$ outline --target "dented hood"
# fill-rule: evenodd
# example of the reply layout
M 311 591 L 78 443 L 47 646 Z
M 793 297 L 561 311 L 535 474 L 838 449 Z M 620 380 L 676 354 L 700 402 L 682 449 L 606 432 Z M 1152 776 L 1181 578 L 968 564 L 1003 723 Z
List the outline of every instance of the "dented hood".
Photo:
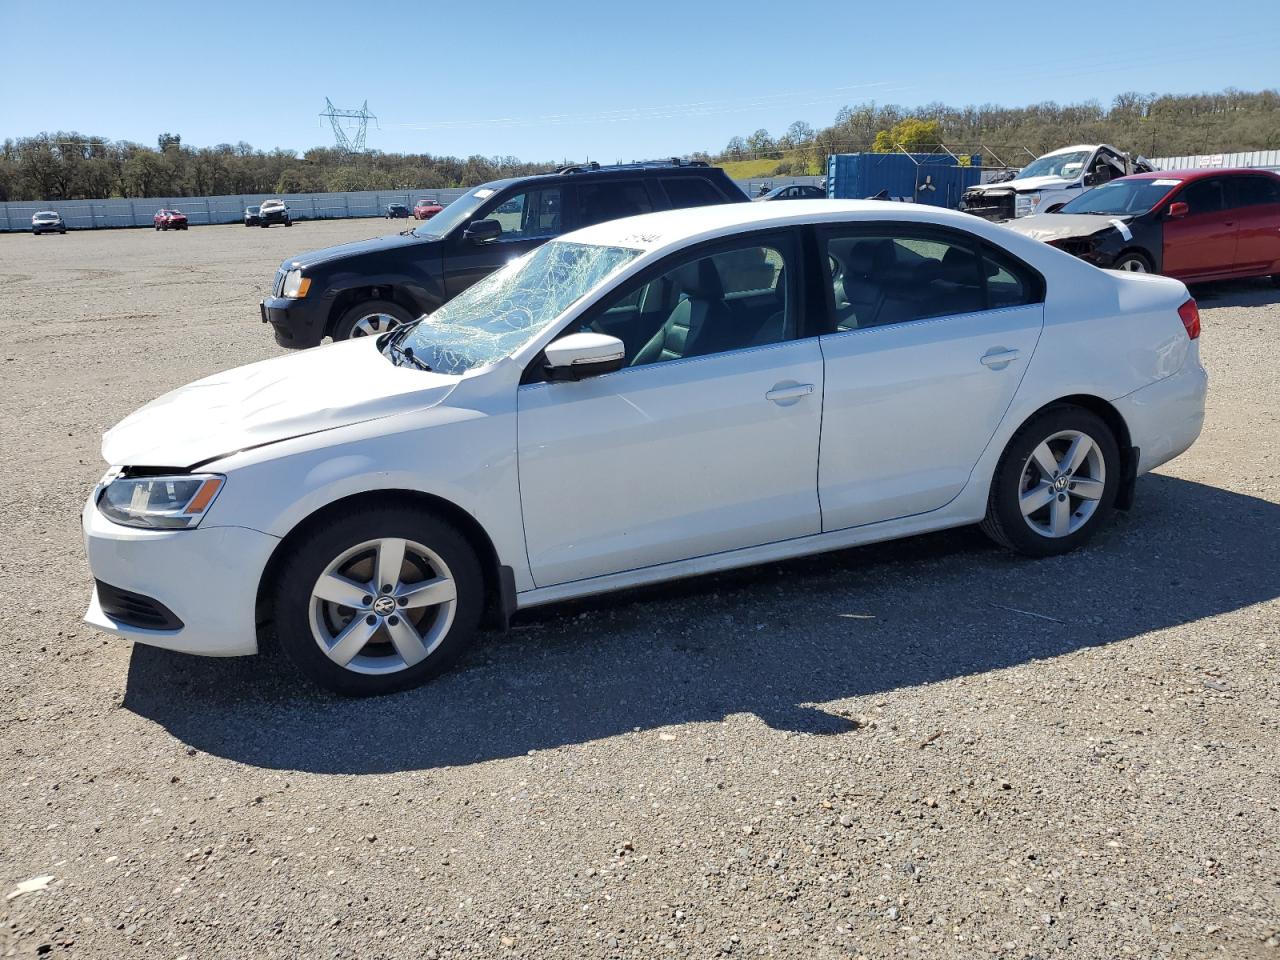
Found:
M 1041 176 L 1026 178 L 1015 178 L 1011 180 L 996 183 L 980 184 L 970 189 L 982 192 L 992 191 L 996 192 L 1012 190 L 1018 192 L 1029 192 L 1049 190 L 1059 190 L 1078 185 L 1079 180 L 1068 180 L 1053 176 Z
M 157 466 L 186 468 L 236 451 L 434 405 L 446 398 L 460 378 L 404 366 L 395 366 L 377 350 L 375 338 L 361 338 L 236 368 L 195 382 L 164 395 L 136 411 L 105 434 L 102 445 L 103 458 L 114 466 Z
M 1004 223 L 1007 228 L 1040 241 L 1049 241 L 1059 239 L 1088 237 L 1103 230 L 1115 228 L 1114 220 L 1124 222 L 1122 218 L 1107 215 L 1050 213 L 1029 216 Z

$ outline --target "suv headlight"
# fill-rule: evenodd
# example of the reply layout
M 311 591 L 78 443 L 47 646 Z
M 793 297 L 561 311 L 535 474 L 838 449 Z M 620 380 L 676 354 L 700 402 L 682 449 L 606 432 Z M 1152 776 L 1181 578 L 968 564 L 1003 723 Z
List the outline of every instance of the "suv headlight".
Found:
M 162 477 L 118 477 L 108 480 L 98 497 L 97 508 L 113 522 L 127 526 L 152 529 L 190 529 L 196 527 L 213 503 L 225 483 L 225 477 L 217 475 L 181 475 Z
M 281 295 L 286 298 L 293 298 L 298 299 L 303 298 L 308 294 L 310 283 L 310 278 L 303 277 L 299 268 L 287 272 Z
M 1042 197 L 1039 193 L 1027 193 L 1016 195 L 1015 202 L 1015 216 L 1019 217 L 1033 214 L 1041 203 Z

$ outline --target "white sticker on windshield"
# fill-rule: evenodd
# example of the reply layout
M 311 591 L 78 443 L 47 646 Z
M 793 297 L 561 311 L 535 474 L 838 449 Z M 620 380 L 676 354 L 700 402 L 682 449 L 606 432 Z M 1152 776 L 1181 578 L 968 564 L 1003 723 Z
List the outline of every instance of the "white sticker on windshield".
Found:
M 1156 179 L 1151 182 L 1158 186 L 1176 186 L 1182 182 L 1177 179 Z
M 1118 230 L 1124 241 L 1129 242 L 1132 238 L 1132 234 L 1126 223 L 1119 219 L 1111 219 L 1109 223 Z
M 483 188 L 475 191 L 472 195 L 477 199 L 484 199 L 493 194 L 495 191 L 489 188 Z

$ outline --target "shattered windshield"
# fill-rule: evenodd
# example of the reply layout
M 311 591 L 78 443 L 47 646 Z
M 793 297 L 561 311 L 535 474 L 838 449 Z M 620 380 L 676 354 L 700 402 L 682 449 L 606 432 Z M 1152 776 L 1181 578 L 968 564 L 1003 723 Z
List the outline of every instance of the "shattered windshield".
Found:
M 1039 158 L 1020 171 L 1016 179 L 1046 176 L 1072 179 L 1078 174 L 1090 155 L 1090 151 L 1078 151 L 1069 153 L 1059 154 Z
M 472 286 L 433 313 L 421 319 L 398 343 L 388 344 L 403 352 L 411 350 L 414 361 L 442 373 L 459 374 L 510 355 L 575 303 L 640 254 L 640 250 L 560 241 L 553 241 L 512 262 Z
M 1158 178 L 1160 179 L 1117 180 L 1085 193 L 1069 202 L 1059 209 L 1056 213 L 1081 214 L 1131 215 L 1145 213 L 1162 201 L 1181 181 L 1174 178 Z

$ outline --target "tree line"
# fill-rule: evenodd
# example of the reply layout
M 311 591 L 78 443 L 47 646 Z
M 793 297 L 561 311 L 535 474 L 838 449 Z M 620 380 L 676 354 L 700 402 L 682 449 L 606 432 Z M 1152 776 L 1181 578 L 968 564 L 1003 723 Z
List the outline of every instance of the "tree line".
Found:
M 1127 151 L 1151 157 L 1238 152 L 1280 148 L 1280 92 L 1274 89 L 1252 92 L 1228 89 L 1221 92 L 1185 95 L 1127 92 L 1116 96 L 1108 108 L 1095 100 L 1066 105 L 1050 102 L 1012 108 L 990 104 L 957 108 L 937 102 L 914 108 L 868 103 L 841 108 L 830 126 L 817 130 L 799 120 L 776 138 L 763 128 L 750 135 L 733 137 L 722 151 L 704 156 L 716 162 L 776 159 L 775 175 L 817 173 L 825 169 L 825 157 L 832 153 L 894 150 L 903 139 L 905 149 L 929 151 L 945 147 L 956 153 L 984 153 L 983 163 L 1021 166 L 1039 154 L 1070 144 L 1106 142 Z
M 300 155 L 282 148 L 263 152 L 243 143 L 194 148 L 182 143 L 180 135 L 167 133 L 158 136 L 156 147 L 61 131 L 5 140 L 0 149 L 0 201 L 205 196 L 274 193 L 335 192 L 365 190 L 425 190 L 473 185 L 495 179 L 549 170 L 554 164 L 524 162 L 514 157 L 459 157 L 373 152 L 353 155 L 333 148 L 313 148 Z
M 777 138 L 764 129 L 732 138 L 722 151 L 692 153 L 691 158 L 717 162 L 773 160 L 772 175 L 821 173 L 828 154 L 869 150 L 932 150 L 946 148 L 956 153 L 983 154 L 983 163 L 1022 166 L 1034 155 L 1072 143 L 1104 142 L 1151 157 L 1280 148 L 1280 90 L 1227 91 L 1189 95 L 1122 93 L 1107 108 L 1095 100 L 1066 105 L 1048 102 L 1018 108 L 992 105 L 953 107 L 938 102 L 915 108 L 867 103 L 841 108 L 831 125 L 817 130 L 805 121 L 795 121 Z M 0 147 L 0 201 L 201 196 L 465 187 L 499 178 L 546 171 L 555 164 L 522 161 L 515 157 L 466 157 L 372 152 L 354 155 L 332 148 L 313 148 L 300 155 L 290 150 L 257 150 L 245 142 L 193 149 L 172 132 L 159 135 L 155 146 L 60 131 L 7 140 Z

